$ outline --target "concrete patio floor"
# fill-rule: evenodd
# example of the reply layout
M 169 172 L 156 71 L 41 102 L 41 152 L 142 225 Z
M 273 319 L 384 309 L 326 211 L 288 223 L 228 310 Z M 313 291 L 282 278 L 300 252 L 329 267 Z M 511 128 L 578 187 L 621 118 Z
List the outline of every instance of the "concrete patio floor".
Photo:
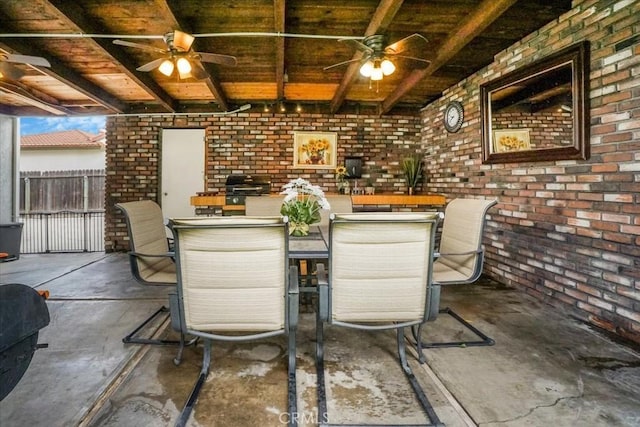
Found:
M 0 404 L 0 426 L 173 426 L 200 369 L 202 346 L 188 348 L 180 366 L 173 365 L 174 346 L 124 345 L 121 337 L 166 301 L 167 289 L 142 287 L 132 280 L 125 254 L 86 253 L 82 254 L 22 255 L 19 260 L 0 264 L 0 284 L 20 283 L 51 292 L 48 307 L 52 322 L 40 331 L 39 342 L 50 346 L 36 351 L 28 370 L 18 385 Z M 427 364 L 420 365 L 410 350 L 410 363 L 440 419 L 448 426 L 640 426 L 640 353 L 515 289 L 507 288 L 485 278 L 473 285 L 447 287 L 443 292 L 443 306 L 450 306 L 497 342 L 491 347 L 441 348 L 426 350 Z M 427 422 L 397 362 L 394 335 L 390 332 L 367 333 L 328 326 L 326 357 L 329 417 L 331 423 L 375 423 L 379 425 Z M 279 426 L 286 417 L 286 339 L 276 338 L 257 343 L 214 345 L 212 369 L 189 423 L 194 426 Z M 303 425 L 314 425 L 317 416 L 314 353 L 314 317 L 310 306 L 304 306 L 297 341 L 298 408 Z M 424 339 L 430 341 L 472 338 L 448 315 L 442 315 L 425 327 Z M 164 322 L 154 325 L 158 335 L 172 333 Z

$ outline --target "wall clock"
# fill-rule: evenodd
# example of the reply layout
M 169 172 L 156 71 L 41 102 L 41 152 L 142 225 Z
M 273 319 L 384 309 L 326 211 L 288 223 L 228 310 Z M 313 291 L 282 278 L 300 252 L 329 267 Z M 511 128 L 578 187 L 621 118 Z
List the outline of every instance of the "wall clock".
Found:
M 457 101 L 451 101 L 447 106 L 445 110 L 444 117 L 444 125 L 446 130 L 450 132 L 457 132 L 461 128 L 464 118 L 464 112 L 463 107 L 461 103 Z

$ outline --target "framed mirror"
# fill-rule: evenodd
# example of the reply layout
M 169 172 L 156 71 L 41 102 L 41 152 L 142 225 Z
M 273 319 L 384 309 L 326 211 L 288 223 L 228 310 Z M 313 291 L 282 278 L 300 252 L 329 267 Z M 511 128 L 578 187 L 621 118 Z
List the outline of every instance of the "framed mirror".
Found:
M 554 54 L 515 70 L 480 86 L 480 103 L 482 122 L 482 147 L 483 163 L 502 163 L 578 159 L 586 160 L 590 157 L 589 142 L 588 90 L 589 74 L 589 45 L 586 41 L 565 48 Z

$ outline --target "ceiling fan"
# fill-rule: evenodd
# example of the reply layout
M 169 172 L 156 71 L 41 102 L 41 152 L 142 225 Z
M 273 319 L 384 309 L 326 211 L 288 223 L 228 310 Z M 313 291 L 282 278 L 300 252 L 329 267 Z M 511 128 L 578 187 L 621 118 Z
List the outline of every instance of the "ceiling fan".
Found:
M 0 52 L 0 78 L 7 78 L 13 80 L 17 80 L 26 74 L 22 69 L 11 64 L 24 64 L 36 66 L 49 67 L 51 66 L 48 60 L 42 57 L 4 53 Z
M 114 44 L 135 48 L 162 54 L 162 57 L 149 62 L 137 68 L 137 71 L 148 72 L 156 68 L 163 74 L 170 77 L 176 69 L 180 79 L 184 79 L 192 77 L 198 80 L 206 79 L 209 76 L 200 62 L 204 62 L 234 66 L 238 63 L 234 56 L 193 51 L 191 47 L 196 37 L 178 30 L 164 34 L 163 39 L 168 48 L 162 49 L 152 46 L 120 40 L 113 40 Z
M 356 62 L 361 62 L 360 74 L 374 81 L 382 80 L 383 76 L 390 75 L 395 71 L 396 67 L 393 61 L 395 59 L 400 59 L 409 63 L 415 68 L 426 67 L 431 61 L 413 56 L 406 55 L 405 52 L 414 51 L 421 51 L 428 40 L 417 32 L 396 42 L 385 47 L 385 36 L 377 34 L 365 37 L 362 42 L 354 39 L 339 39 L 340 42 L 347 43 L 359 51 L 363 52 L 363 56 L 358 59 L 353 59 L 341 62 L 325 67 L 324 70 Z

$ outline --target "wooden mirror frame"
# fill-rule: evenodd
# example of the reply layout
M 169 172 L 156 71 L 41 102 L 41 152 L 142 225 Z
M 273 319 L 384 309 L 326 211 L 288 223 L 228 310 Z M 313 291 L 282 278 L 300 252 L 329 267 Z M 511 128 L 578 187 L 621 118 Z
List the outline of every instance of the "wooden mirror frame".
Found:
M 515 70 L 501 77 L 480 86 L 480 100 L 482 135 L 482 157 L 483 163 L 502 163 L 548 161 L 574 159 L 587 160 L 590 155 L 589 132 L 590 131 L 588 101 L 589 67 L 589 43 L 585 41 L 565 48 L 556 53 Z M 528 149 L 498 153 L 493 151 L 493 137 L 491 103 L 491 93 L 507 88 L 534 78 L 539 79 L 559 68 L 571 64 L 572 125 L 573 144 L 556 148 Z

